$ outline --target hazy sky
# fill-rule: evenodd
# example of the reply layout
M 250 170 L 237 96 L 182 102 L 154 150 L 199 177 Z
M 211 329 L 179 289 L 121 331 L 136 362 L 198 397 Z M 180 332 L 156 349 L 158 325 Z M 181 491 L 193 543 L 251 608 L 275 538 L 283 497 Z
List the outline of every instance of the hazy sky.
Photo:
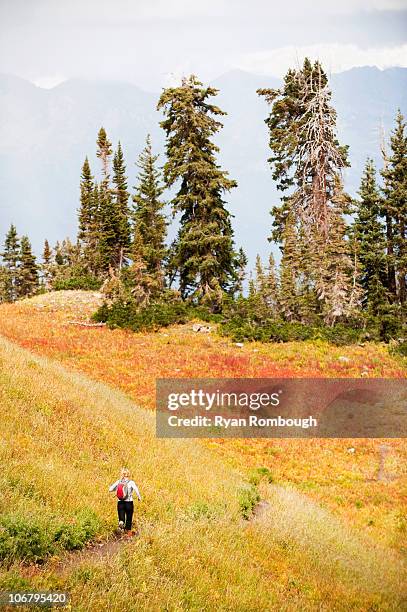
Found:
M 0 0 L 0 72 L 16 74 L 43 86 L 51 86 L 65 79 L 75 77 L 117 79 L 130 81 L 148 89 L 156 89 L 169 83 L 183 74 L 194 72 L 206 81 L 234 68 L 279 76 L 307 54 L 323 61 L 328 71 L 335 72 L 362 65 L 375 65 L 382 68 L 395 65 L 407 67 L 407 0 L 291 0 L 285 1 L 249 0 L 54 0 Z

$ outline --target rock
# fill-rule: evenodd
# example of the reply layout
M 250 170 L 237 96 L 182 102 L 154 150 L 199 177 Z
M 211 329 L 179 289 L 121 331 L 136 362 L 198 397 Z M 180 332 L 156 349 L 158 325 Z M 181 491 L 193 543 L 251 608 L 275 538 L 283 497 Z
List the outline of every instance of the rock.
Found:
M 201 324 L 196 323 L 192 326 L 192 330 L 195 332 L 205 333 L 209 333 L 211 330 L 210 326 L 203 325 Z
M 339 361 L 343 363 L 348 363 L 350 362 L 350 358 L 349 358 L 345 356 L 339 356 L 338 358 L 338 362 Z
M 355 448 L 353 447 L 351 447 L 347 449 L 347 452 L 350 453 L 355 453 Z
M 236 344 L 235 342 L 235 346 L 239 347 L 240 348 L 241 348 L 245 345 L 241 342 L 237 342 Z

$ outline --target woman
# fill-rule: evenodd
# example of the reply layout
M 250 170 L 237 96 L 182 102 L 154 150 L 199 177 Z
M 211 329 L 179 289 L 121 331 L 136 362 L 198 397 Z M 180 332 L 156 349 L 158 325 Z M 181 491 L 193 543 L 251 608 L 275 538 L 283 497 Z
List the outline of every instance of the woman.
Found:
M 109 492 L 117 491 L 118 502 L 117 507 L 119 522 L 119 529 L 125 529 L 128 535 L 132 535 L 131 528 L 132 530 L 132 521 L 134 509 L 133 498 L 133 491 L 137 496 L 140 502 L 141 500 L 140 492 L 134 481 L 130 479 L 130 473 L 127 468 L 123 468 L 120 475 L 120 479 L 118 480 L 109 487 Z

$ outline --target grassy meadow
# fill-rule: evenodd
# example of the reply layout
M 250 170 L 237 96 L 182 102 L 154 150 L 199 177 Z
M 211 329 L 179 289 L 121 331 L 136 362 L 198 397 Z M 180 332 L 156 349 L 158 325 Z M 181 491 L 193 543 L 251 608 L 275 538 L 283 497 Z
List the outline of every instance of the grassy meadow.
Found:
M 39 588 L 69 589 L 74 610 L 404 610 L 406 605 L 406 487 L 407 443 L 402 440 L 387 440 L 391 448 L 386 467 L 392 479 L 376 481 L 379 440 L 214 440 L 206 442 L 190 440 L 156 440 L 153 411 L 156 376 L 371 376 L 406 377 L 405 364 L 391 356 L 384 344 L 335 348 L 325 343 L 290 343 L 286 345 L 246 344 L 242 349 L 215 334 L 194 334 L 188 326 L 176 327 L 154 334 L 132 334 L 126 331 L 83 327 L 71 323 L 87 319 L 98 303 L 98 295 L 84 292 L 60 292 L 0 307 L 0 394 L 3 410 L 1 445 L 0 551 L 3 558 L 0 589 Z M 101 542 L 116 529 L 115 500 L 106 490 L 123 464 L 129 465 L 144 498 L 135 508 L 140 535 L 111 555 L 90 555 L 60 571 L 67 553 L 95 540 Z M 272 482 L 260 480 L 257 491 L 268 504 L 254 520 L 244 521 L 241 508 L 253 469 L 265 466 L 270 470 Z

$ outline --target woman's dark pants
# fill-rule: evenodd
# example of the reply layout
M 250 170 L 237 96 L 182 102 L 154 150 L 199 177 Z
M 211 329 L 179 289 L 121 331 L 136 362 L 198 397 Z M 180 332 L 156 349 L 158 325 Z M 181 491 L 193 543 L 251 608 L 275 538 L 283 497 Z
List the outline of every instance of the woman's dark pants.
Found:
M 134 505 L 133 501 L 119 500 L 117 505 L 118 515 L 119 521 L 122 521 L 125 525 L 126 530 L 130 531 L 132 527 L 132 521 L 134 509 Z

